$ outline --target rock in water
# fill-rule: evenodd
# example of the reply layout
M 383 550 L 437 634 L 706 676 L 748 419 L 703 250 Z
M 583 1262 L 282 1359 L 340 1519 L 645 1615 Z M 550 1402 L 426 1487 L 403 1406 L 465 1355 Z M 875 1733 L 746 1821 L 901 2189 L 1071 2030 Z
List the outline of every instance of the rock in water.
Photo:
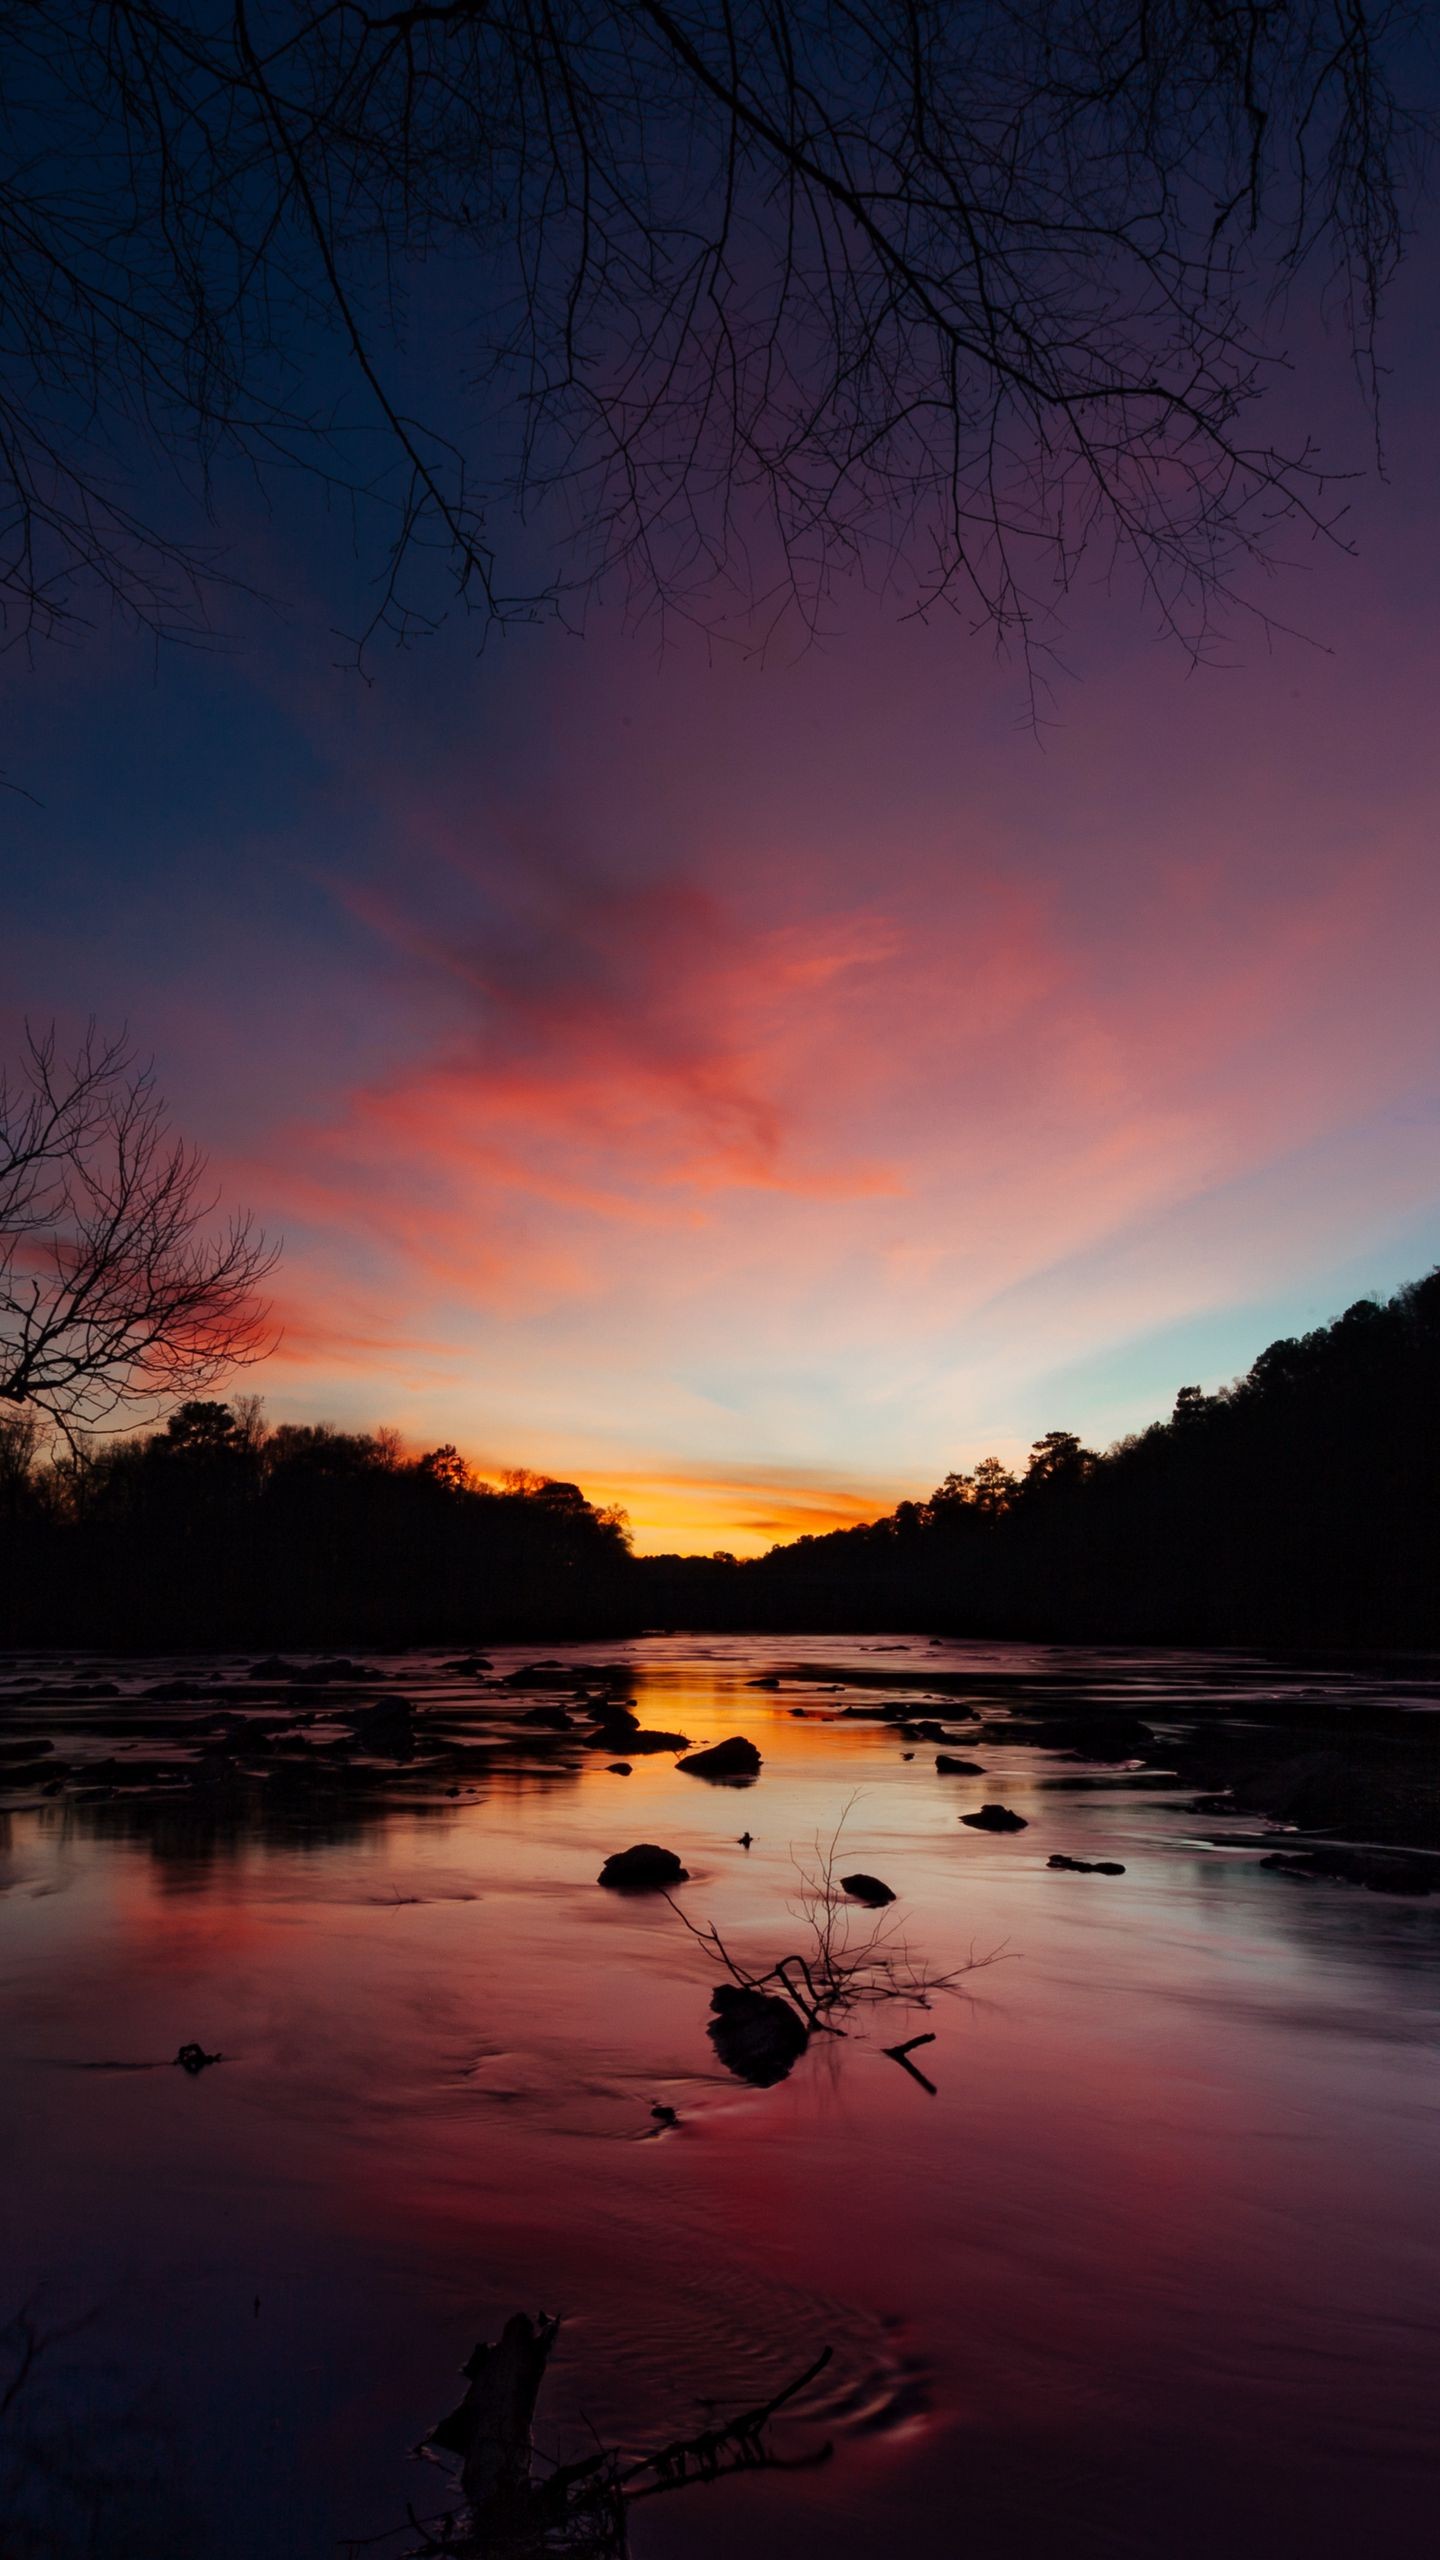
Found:
M 869 1907 L 879 1908 L 896 1900 L 895 1892 L 879 1878 L 860 1872 L 840 1879 L 841 1887 L 846 1895 Z
M 372 1668 L 355 1663 L 347 1657 L 336 1657 L 289 1667 L 284 1676 L 289 1685 L 320 1686 L 334 1682 L 347 1683 L 367 1683 L 384 1679 L 387 1675 Z M 251 1679 L 259 1676 L 259 1670 L 250 1672 Z
M 621 1705 L 599 1709 L 597 1721 L 587 1737 L 590 1746 L 605 1748 L 616 1754 L 632 1753 L 638 1755 L 687 1749 L 690 1737 L 678 1732 L 642 1728 L 636 1715 L 627 1707 Z
M 627 1749 L 640 1729 L 638 1716 L 628 1707 L 620 1703 L 606 1704 L 591 1708 L 597 1718 L 590 1736 L 591 1743 L 617 1751 Z
M 624 1851 L 614 1853 L 607 1858 L 598 1879 L 601 1886 L 628 1891 L 658 1890 L 688 1880 L 688 1873 L 673 1852 L 653 1844 L 637 1844 Z
M 1424 1896 L 1440 1892 L 1440 1860 L 1420 1854 L 1368 1848 L 1350 1850 L 1321 1845 L 1293 1854 L 1277 1851 L 1260 1860 L 1261 1868 L 1300 1879 L 1321 1880 L 1352 1885 L 1383 1893 Z
M 936 1755 L 935 1765 L 938 1774 L 973 1776 L 984 1774 L 983 1766 L 972 1761 L 942 1752 Z
M 986 1804 L 976 1812 L 958 1817 L 968 1826 L 996 1833 L 1015 1832 L 1027 1827 L 1027 1820 L 1001 1804 Z
M 745 1737 L 733 1736 L 718 1744 L 692 1753 L 678 1761 L 677 1766 L 685 1772 L 713 1780 L 749 1779 L 757 1775 L 762 1765 L 761 1756 L 756 1746 Z
M 1122 1863 L 1111 1861 L 1088 1861 L 1062 1853 L 1055 1853 L 1049 1857 L 1047 1864 L 1050 1869 L 1087 1874 L 1122 1875 L 1127 1871 Z
M 359 1747 L 380 1757 L 410 1759 L 415 1747 L 414 1712 L 410 1702 L 402 1697 L 392 1697 L 361 1708 L 348 1717 Z
M 727 2070 L 755 2086 L 770 2087 L 786 2077 L 808 2044 L 808 2028 L 788 2001 L 746 1986 L 722 1983 L 711 1994 L 711 2008 L 716 2012 L 707 2029 L 718 2058 Z

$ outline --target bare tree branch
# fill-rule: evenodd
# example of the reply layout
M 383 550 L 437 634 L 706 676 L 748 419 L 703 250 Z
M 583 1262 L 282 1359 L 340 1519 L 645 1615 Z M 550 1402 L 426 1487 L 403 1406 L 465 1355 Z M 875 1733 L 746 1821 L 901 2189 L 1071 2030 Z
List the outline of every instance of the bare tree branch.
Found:
M 92 1025 L 73 1059 L 61 1058 L 54 1030 L 30 1034 L 18 1075 L 0 1074 L 0 1404 L 43 1418 L 71 1444 L 119 1410 L 153 1409 L 170 1397 L 195 1394 L 273 1347 L 266 1308 L 257 1293 L 278 1255 L 245 1214 L 216 1228 L 202 1157 L 171 1134 L 150 1067 L 137 1064 L 126 1041 L 101 1039 Z
M 963 1963 L 940 1973 L 913 1958 L 896 1913 L 863 1922 L 837 1882 L 840 1842 L 856 1797 L 846 1802 L 828 1840 L 816 1834 L 807 1860 L 794 1856 L 799 1889 L 790 1909 L 804 1930 L 804 1944 L 759 1971 L 740 1962 L 713 1924 L 697 1925 L 668 1891 L 664 1896 L 677 1918 L 733 1982 L 748 1990 L 773 1991 L 790 2002 L 810 2032 L 845 2034 L 844 2018 L 854 2010 L 889 2001 L 925 2009 L 939 1993 L 954 1992 L 968 1976 L 1003 1961 L 1007 1951 L 1003 1945 L 978 1955 L 972 1945 Z
M 1258 407 L 1283 359 L 1283 297 L 1307 273 L 1340 305 L 1361 375 L 1376 384 L 1375 327 L 1428 122 L 1403 100 L 1422 91 L 1426 13 L 1400 0 L 875 0 L 445 0 L 374 9 L 357 0 L 106 0 L 79 14 L 55 0 L 0 0 L 0 601 L 11 636 L 55 635 L 106 599 L 157 633 L 202 628 L 236 469 L 270 490 L 297 473 L 352 503 L 374 591 L 356 646 L 433 628 L 457 600 L 487 628 L 520 616 L 579 613 L 594 590 L 618 585 L 636 612 L 816 628 L 841 573 L 878 569 L 914 612 L 947 604 L 1030 650 L 1085 563 L 1128 574 L 1162 625 L 1194 652 L 1287 523 L 1333 532 L 1336 512 L 1310 445 L 1267 433 Z

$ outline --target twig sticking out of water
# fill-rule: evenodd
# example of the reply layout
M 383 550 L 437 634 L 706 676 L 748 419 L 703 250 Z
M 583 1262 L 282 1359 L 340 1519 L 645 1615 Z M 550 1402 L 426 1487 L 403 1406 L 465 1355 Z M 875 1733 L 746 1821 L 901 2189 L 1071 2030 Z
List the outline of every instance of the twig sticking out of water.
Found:
M 935 2041 L 934 2033 L 926 2032 L 883 2050 L 887 2057 L 895 2060 L 909 2075 L 931 2094 L 938 2094 L 936 2086 L 909 2058 L 915 2049 Z
M 749 1990 L 777 1992 L 791 2003 L 811 2032 L 844 2033 L 843 2017 L 859 2006 L 891 2000 L 926 2009 L 938 1993 L 954 1991 L 967 1976 L 1000 1961 L 1004 1946 L 978 1956 L 972 1948 L 964 1964 L 939 1973 L 912 1958 L 898 1914 L 892 1910 L 856 1937 L 857 1909 L 835 1885 L 841 1838 L 852 1805 L 847 1804 L 828 1842 L 815 1837 L 812 1866 L 795 1859 L 800 1888 L 791 1909 L 807 1931 L 807 1944 L 759 1971 L 740 1964 L 713 1923 L 701 1927 L 667 1894 L 676 1916 L 734 1982 Z
M 767 2401 L 737 2415 L 722 2424 L 640 2457 L 629 2471 L 622 2473 L 619 2486 L 633 2498 L 646 2497 L 716 2478 L 735 2470 L 778 2466 L 763 2444 L 764 2430 L 784 2406 L 794 2401 L 830 2364 L 834 2351 L 828 2345 L 811 2365 Z M 823 2461 L 831 2452 L 828 2444 L 810 2460 Z M 654 2475 L 647 2487 L 631 2486 L 648 2473 Z

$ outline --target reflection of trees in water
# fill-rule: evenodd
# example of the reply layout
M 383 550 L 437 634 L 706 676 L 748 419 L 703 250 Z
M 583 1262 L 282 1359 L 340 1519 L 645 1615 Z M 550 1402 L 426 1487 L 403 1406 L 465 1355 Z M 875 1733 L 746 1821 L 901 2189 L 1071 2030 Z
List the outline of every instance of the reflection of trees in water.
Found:
M 237 1862 L 251 1846 L 291 1849 L 309 1844 L 319 1847 L 348 1846 L 383 1824 L 395 1808 L 387 1803 L 332 1799 L 303 1813 L 269 1799 L 263 1785 L 240 1792 L 121 1796 L 102 1803 L 74 1803 L 46 1808 L 39 1818 L 42 1831 L 59 1846 L 79 1841 L 144 1846 L 161 1866 L 192 1867 Z M 417 1805 L 406 1808 L 409 1817 L 423 1809 Z
M 91 2319 L 52 2323 L 27 2303 L 0 2327 L 0 2544 L 7 2560 L 141 2560 L 192 2560 L 204 2546 L 199 2517 L 187 2512 L 173 2485 L 174 2455 L 135 2380 L 101 2355 L 90 2341 Z
M 814 2441 L 820 2410 L 811 2389 L 833 2361 L 827 2345 L 762 2399 L 721 2417 L 708 2401 L 706 2421 L 649 2448 L 588 2442 L 577 2460 L 540 2457 L 533 2442 L 534 2414 L 560 2321 L 516 2313 L 494 2345 L 479 2344 L 465 2365 L 465 2398 L 427 2439 L 437 2453 L 457 2458 L 456 2504 L 423 2519 L 407 2508 L 420 2551 L 448 2552 L 460 2560 L 508 2560 L 560 2551 L 621 2560 L 629 2548 L 628 2515 L 635 2504 L 745 2472 L 812 2467 L 829 2459 L 830 2443 Z M 175 2488 L 176 2455 L 147 2388 L 99 2345 L 100 2312 L 64 2320 L 25 2302 L 0 2327 L 0 2520 L 5 2560 L 192 2560 L 209 2546 L 203 2520 Z M 809 2422 L 810 2442 L 786 2455 L 771 2432 L 781 2417 Z
M 534 1710 L 528 1689 L 456 1698 L 456 1684 L 441 1668 L 409 1666 L 400 1674 L 410 1695 L 358 1701 L 351 1691 L 327 1692 L 322 1706 L 271 1683 L 215 1691 L 215 1716 L 198 1722 L 142 1695 L 94 1710 L 57 1698 L 50 1716 L 44 1694 L 22 1703 L 27 1730 L 56 1740 L 54 1758 L 39 1763 L 65 1795 L 45 1795 L 31 1815 L 46 1841 L 134 1843 L 174 1870 L 235 1863 L 252 1847 L 295 1851 L 352 1846 L 396 1819 L 451 1826 L 477 1801 L 524 1802 L 576 1784 L 599 1743 L 590 1726 L 596 1692 L 576 1679 L 587 1705 L 558 1732 L 524 1722 Z M 138 1747 L 137 1755 L 74 1760 L 74 1746 L 121 1739 Z M 254 1744 L 235 1712 L 254 1709 Z
M 1293 1950 L 1294 1972 L 1261 1980 L 1246 1976 L 1231 1987 L 1167 1985 L 1166 1998 L 1195 2010 L 1277 2034 L 1300 2029 L 1373 2044 L 1433 2043 L 1436 2011 L 1436 1959 L 1440 1952 L 1440 1906 L 1435 1899 L 1410 1901 L 1324 1880 L 1304 1881 L 1258 1872 L 1258 1859 L 1198 1851 L 1184 1866 L 1177 1862 L 1175 1844 L 1166 1843 L 1165 1896 L 1173 1911 L 1201 1916 L 1208 1938 L 1234 1928 L 1237 1898 L 1244 1896 L 1264 1938 Z
M 142 1846 L 163 1866 L 196 1867 L 237 1862 L 253 1847 L 287 1850 L 348 1847 L 399 1820 L 440 1830 L 458 1823 L 467 1807 L 423 1792 L 398 1792 L 392 1783 L 377 1792 L 341 1791 L 300 1801 L 273 1796 L 262 1781 L 243 1790 L 118 1796 L 104 1802 L 51 1804 L 37 1815 L 42 1833 L 59 1846 L 82 1840 Z M 485 1781 L 485 1795 L 519 1800 L 577 1780 L 581 1772 L 575 1764 L 544 1770 L 507 1770 L 500 1766 Z

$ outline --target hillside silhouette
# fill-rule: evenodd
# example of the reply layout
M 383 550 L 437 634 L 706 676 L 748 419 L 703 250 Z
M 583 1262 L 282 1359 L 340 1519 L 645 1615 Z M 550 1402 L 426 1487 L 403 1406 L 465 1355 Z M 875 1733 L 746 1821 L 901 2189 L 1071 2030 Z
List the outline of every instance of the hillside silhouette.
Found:
M 874 1523 L 780 1545 L 759 1559 L 633 1556 L 622 1514 L 590 1504 L 576 1485 L 523 1474 L 484 1485 L 450 1446 L 410 1458 L 391 1433 L 349 1434 L 321 1425 L 266 1428 L 254 1403 L 187 1402 L 161 1430 L 48 1461 L 22 1416 L 0 1425 L 0 1643 L 168 1648 L 275 1643 L 392 1646 L 618 1634 L 655 1626 L 766 1631 L 916 1629 L 942 1634 L 1156 1642 L 1430 1646 L 1440 1638 L 1440 1270 L 1381 1301 L 1361 1300 L 1327 1327 L 1272 1343 L 1230 1388 L 1181 1387 L 1170 1417 L 1098 1454 L 1060 1428 L 1039 1439 L 1019 1476 L 991 1457 Z
M 1325 1328 L 1271 1343 L 1237 1383 L 1213 1393 L 1181 1386 L 1171 1416 L 1098 1455 L 1063 1429 L 1043 1435 L 1018 1478 L 992 1457 L 875 1523 L 799 1540 L 741 1566 L 658 1558 L 648 1567 L 666 1622 L 763 1628 L 925 1628 L 937 1633 L 1196 1643 L 1319 1641 L 1339 1645 L 1433 1645 L 1440 1633 L 1440 1270 L 1381 1301 L 1361 1300 Z

